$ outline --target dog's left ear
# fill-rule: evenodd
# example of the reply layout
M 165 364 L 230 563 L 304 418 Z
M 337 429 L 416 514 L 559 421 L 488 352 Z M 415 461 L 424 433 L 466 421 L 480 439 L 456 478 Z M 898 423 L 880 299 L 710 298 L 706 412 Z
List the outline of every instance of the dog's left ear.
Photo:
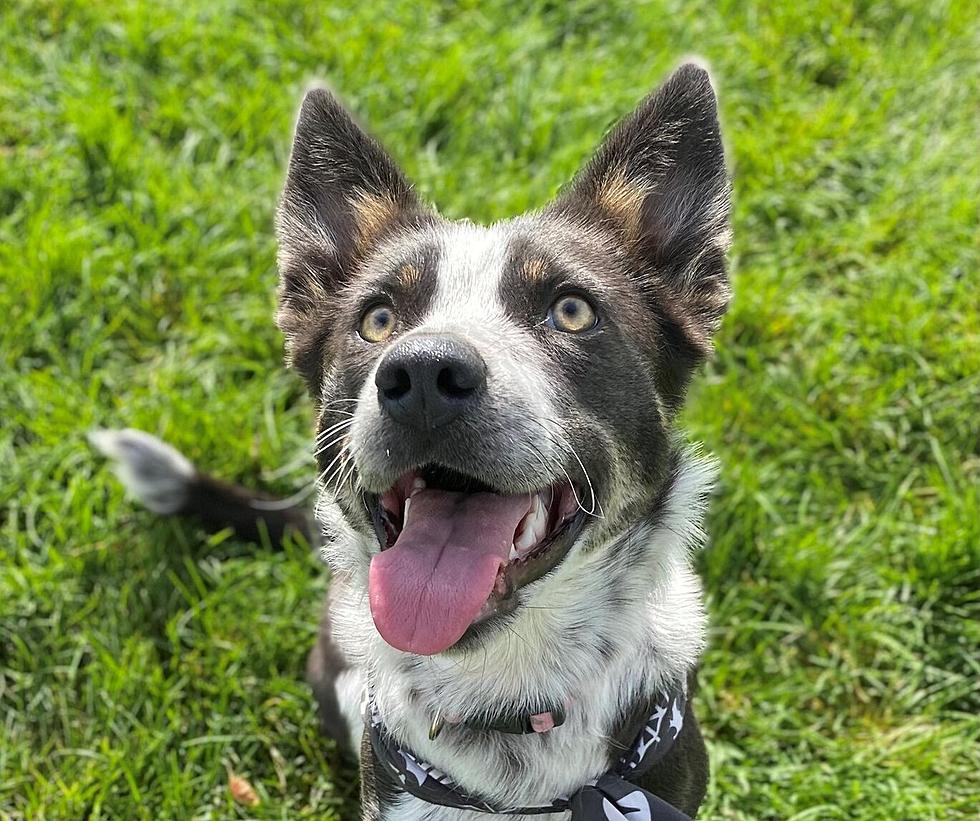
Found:
M 406 178 L 380 144 L 363 130 L 330 92 L 318 88 L 306 94 L 297 122 L 288 171 L 277 217 L 280 281 L 278 322 L 286 338 L 288 360 L 306 379 L 315 395 L 322 375 L 324 342 L 330 331 L 330 314 L 337 291 L 350 279 L 359 262 L 388 235 L 400 227 L 426 220 L 430 212 L 419 201 Z
M 631 274 L 636 276 L 653 306 L 675 330 L 676 342 L 687 347 L 694 358 L 705 356 L 731 297 L 724 258 L 730 241 L 730 187 L 726 171 L 715 95 L 707 72 L 695 64 L 681 66 L 609 134 L 592 159 L 550 209 L 586 225 L 599 224 L 611 232 L 630 259 Z

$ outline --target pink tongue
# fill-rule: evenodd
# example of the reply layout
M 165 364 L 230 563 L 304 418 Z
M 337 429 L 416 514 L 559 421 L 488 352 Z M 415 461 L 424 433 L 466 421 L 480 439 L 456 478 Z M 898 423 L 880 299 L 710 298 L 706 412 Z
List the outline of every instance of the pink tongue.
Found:
M 493 590 L 499 568 L 507 561 L 517 525 L 530 508 L 528 496 L 503 496 L 491 493 L 468 494 L 426 489 L 411 498 L 408 521 L 393 546 L 373 557 L 369 575 L 369 600 L 374 621 L 382 637 L 397 649 L 423 655 L 437 654 L 455 644 L 475 619 Z

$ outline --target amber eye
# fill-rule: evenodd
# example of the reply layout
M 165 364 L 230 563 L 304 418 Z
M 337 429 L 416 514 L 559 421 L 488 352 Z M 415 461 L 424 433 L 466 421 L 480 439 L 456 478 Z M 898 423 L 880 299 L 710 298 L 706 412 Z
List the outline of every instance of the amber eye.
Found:
M 576 295 L 567 295 L 561 297 L 554 302 L 549 311 L 549 320 L 555 329 L 569 333 L 580 333 L 590 330 L 596 326 L 597 319 L 594 309 L 583 297 Z
M 395 315 L 391 306 L 387 304 L 376 304 L 367 310 L 362 316 L 358 331 L 359 335 L 366 341 L 372 343 L 381 343 L 390 337 L 395 327 Z

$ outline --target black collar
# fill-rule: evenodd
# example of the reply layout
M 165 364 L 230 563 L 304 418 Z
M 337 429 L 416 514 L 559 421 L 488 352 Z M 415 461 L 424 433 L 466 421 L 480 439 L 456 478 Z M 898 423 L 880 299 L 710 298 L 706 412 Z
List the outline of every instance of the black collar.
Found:
M 503 807 L 464 791 L 447 775 L 421 759 L 392 738 L 372 700 L 370 704 L 369 734 L 376 760 L 401 789 L 431 804 L 496 814 L 519 815 L 572 811 L 572 821 L 624 821 L 630 814 L 637 813 L 651 821 L 682 821 L 688 817 L 662 799 L 636 785 L 633 780 L 649 770 L 667 754 L 682 730 L 686 704 L 686 687 L 680 686 L 654 695 L 648 702 L 638 705 L 634 712 L 646 716 L 642 726 L 629 746 L 608 772 L 585 784 L 569 796 L 558 796 L 549 804 L 524 807 Z M 476 727 L 490 730 L 496 728 L 487 723 L 476 722 Z M 522 719 L 506 725 L 516 727 L 525 725 Z M 631 716 L 623 726 L 632 724 Z
M 463 726 L 473 730 L 492 731 L 513 734 L 545 733 L 564 724 L 565 720 L 565 706 L 553 706 L 515 714 L 501 716 L 487 715 L 479 716 L 459 721 L 448 720 L 442 713 L 437 713 L 430 726 L 428 739 L 433 740 L 442 732 L 446 724 Z

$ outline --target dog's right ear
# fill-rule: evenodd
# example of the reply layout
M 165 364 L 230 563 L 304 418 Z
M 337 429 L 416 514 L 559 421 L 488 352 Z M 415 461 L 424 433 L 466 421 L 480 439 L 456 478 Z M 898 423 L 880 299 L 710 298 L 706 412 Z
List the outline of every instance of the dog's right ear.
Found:
M 424 219 L 426 212 L 406 179 L 379 143 L 363 131 L 330 92 L 318 89 L 306 93 L 298 118 L 285 186 L 277 215 L 280 278 L 278 324 L 285 336 L 288 361 L 306 378 L 314 394 L 318 390 L 323 366 L 322 348 L 330 330 L 331 295 L 346 282 L 360 260 L 390 232 L 401 226 Z

